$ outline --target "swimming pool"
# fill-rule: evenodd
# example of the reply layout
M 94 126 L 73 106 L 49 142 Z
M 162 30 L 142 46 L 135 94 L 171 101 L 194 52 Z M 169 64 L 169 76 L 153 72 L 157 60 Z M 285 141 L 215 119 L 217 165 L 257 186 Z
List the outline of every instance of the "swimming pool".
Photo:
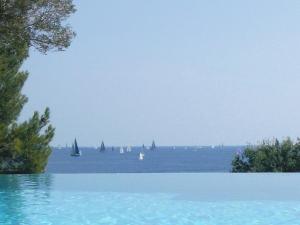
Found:
M 0 175 L 0 225 L 39 225 L 43 224 L 52 225 L 103 225 L 218 225 L 300 225 L 300 174 L 244 174 L 214 173 L 171 174 L 54 174 L 32 175 Z

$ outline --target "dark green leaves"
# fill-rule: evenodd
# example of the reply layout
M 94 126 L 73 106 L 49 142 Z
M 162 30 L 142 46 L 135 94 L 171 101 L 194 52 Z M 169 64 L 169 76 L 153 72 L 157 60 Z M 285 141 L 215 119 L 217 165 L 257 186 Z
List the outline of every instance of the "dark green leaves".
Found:
M 72 3 L 72 0 L 0 0 L 0 44 L 4 46 L 8 43 L 14 42 L 19 44 L 24 42 L 28 47 L 32 46 L 39 50 L 40 52 L 45 53 L 50 50 L 63 50 L 68 47 L 75 35 L 70 26 L 65 22 L 68 17 L 75 12 L 75 7 Z
M 63 50 L 68 47 L 75 34 L 72 30 L 65 22 L 70 15 L 75 12 L 75 8 L 71 0 L 0 0 L 0 173 L 36 173 L 43 172 L 46 166 L 48 158 L 51 152 L 50 143 L 54 135 L 54 129 L 49 123 L 50 112 L 48 107 L 42 115 L 37 112 L 27 121 L 17 124 L 17 120 L 23 107 L 27 100 L 21 91 L 28 76 L 28 72 L 18 72 L 23 62 L 28 56 L 29 48 L 32 46 L 41 52 L 45 53 L 51 50 Z
M 236 155 L 232 162 L 232 172 L 300 172 L 300 139 L 297 139 L 297 143 L 293 143 L 291 139 L 287 138 L 280 143 L 277 139 L 270 141 L 263 141 L 261 145 L 256 146 L 248 147 L 240 154 Z

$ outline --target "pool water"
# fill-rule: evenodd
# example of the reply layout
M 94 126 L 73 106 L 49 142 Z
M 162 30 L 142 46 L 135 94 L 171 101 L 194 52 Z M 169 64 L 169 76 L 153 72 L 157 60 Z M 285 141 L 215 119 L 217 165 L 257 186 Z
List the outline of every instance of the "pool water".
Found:
M 194 225 L 300 225 L 300 174 L 246 174 L 204 173 L 202 174 L 74 174 L 55 175 L 51 174 L 37 175 L 0 175 L 0 224 L 11 225 L 82 225 L 86 224 L 93 225 Z

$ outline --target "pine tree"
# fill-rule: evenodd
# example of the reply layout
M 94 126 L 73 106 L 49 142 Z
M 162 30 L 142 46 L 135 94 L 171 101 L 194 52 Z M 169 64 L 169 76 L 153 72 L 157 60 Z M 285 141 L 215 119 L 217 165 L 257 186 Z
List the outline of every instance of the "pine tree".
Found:
M 49 144 L 54 134 L 54 130 L 50 124 L 49 126 L 49 109 L 46 109 L 44 115 L 40 115 L 36 111 L 31 119 L 20 124 L 17 123 L 17 119 L 20 114 L 23 107 L 27 100 L 26 96 L 21 93 L 23 86 L 28 76 L 28 72 L 18 72 L 22 63 L 24 56 L 28 52 L 25 46 L 23 50 L 19 49 L 16 54 L 5 55 L 5 51 L 0 58 L 0 143 L 0 173 L 32 173 L 44 171 L 48 157 L 51 151 Z
M 72 0 L 0 0 L 0 173 L 38 173 L 44 171 L 51 151 L 49 144 L 54 135 L 54 129 L 49 123 L 50 111 L 47 107 L 44 113 L 40 115 L 37 111 L 29 120 L 21 123 L 17 123 L 18 118 L 24 105 L 27 101 L 27 97 L 23 95 L 21 91 L 28 76 L 28 72 L 20 72 L 21 65 L 28 56 L 29 48 L 32 46 L 44 53 L 52 49 L 61 50 L 69 46 L 71 40 L 75 35 L 70 28 L 62 23 L 75 9 Z

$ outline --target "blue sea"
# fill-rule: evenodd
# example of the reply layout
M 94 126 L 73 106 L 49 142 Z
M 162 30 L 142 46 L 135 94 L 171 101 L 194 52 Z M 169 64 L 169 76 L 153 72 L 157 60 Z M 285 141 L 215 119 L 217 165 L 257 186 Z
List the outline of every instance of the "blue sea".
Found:
M 105 152 L 101 152 L 95 148 L 80 148 L 82 152 L 82 157 L 70 157 L 71 148 L 61 148 L 63 149 L 54 148 L 49 160 L 47 168 L 47 173 L 149 173 L 172 172 L 229 172 L 231 169 L 231 162 L 236 152 L 243 149 L 243 146 L 218 146 L 213 148 L 210 146 L 195 147 L 197 146 L 170 146 L 168 147 L 157 147 L 154 151 L 150 150 L 144 150 L 140 147 L 132 147 L 132 152 L 126 152 L 126 148 L 124 148 L 124 154 L 120 154 L 119 147 L 114 147 L 114 151 L 110 146 L 106 148 Z M 143 151 L 145 153 L 144 160 L 139 160 L 139 153 Z

